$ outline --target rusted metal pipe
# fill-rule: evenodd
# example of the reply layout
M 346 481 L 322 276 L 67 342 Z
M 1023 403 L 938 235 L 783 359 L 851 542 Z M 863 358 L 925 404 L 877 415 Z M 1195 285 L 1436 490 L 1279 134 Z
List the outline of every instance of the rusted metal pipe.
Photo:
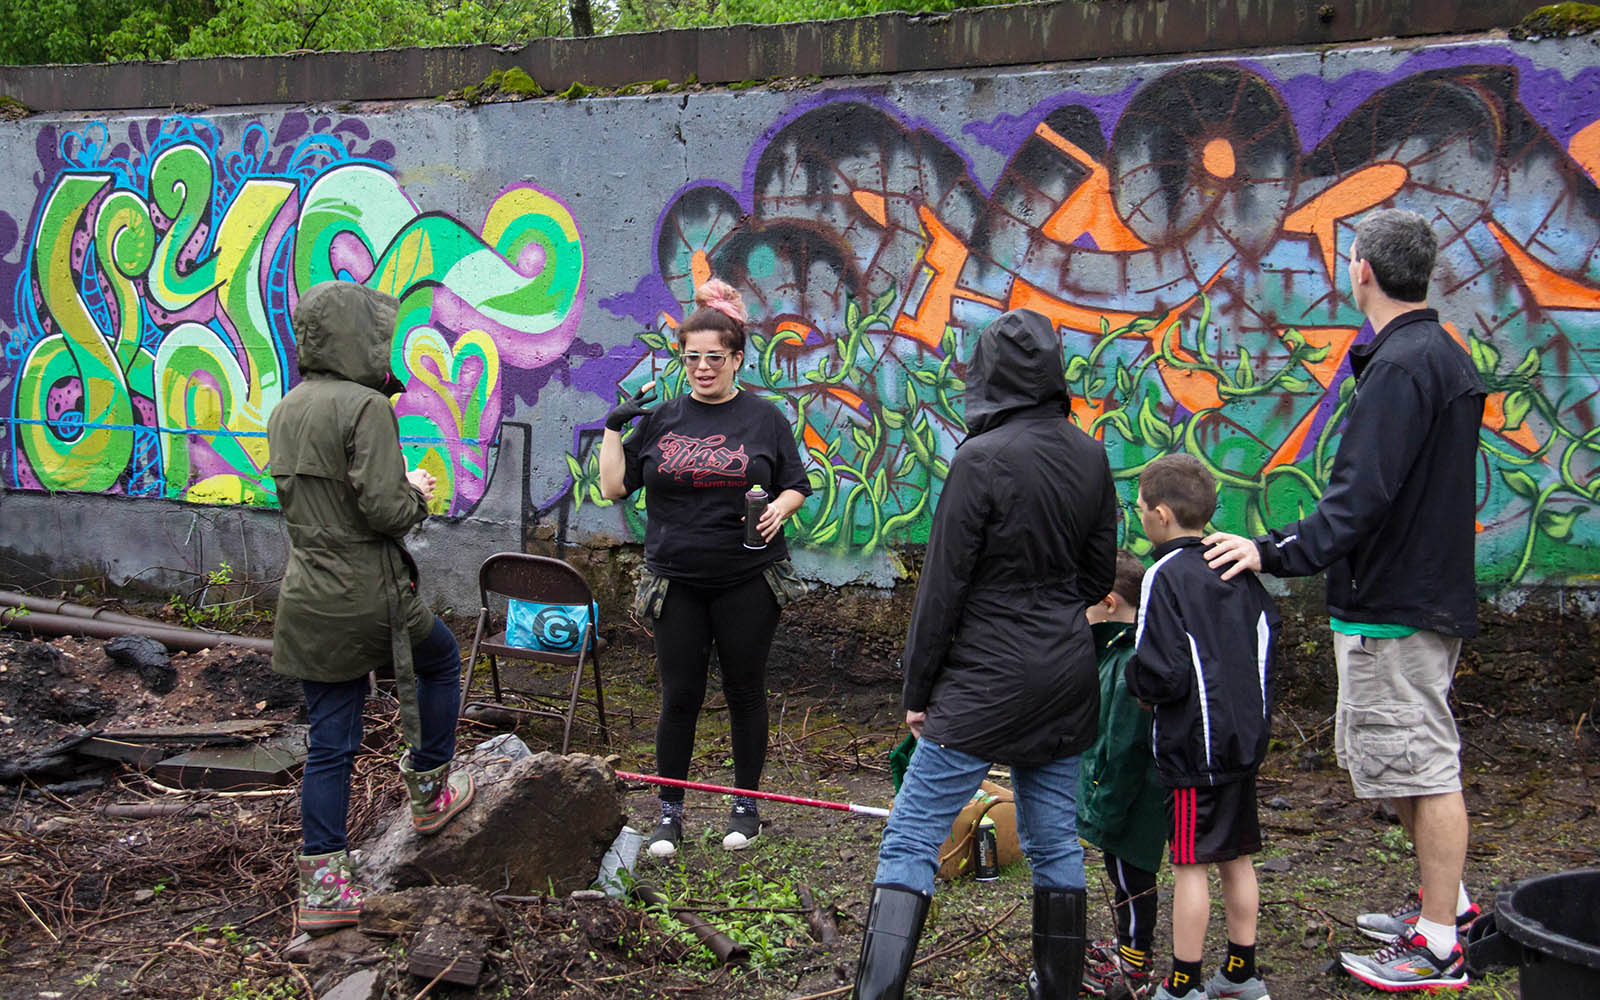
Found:
M 647 904 L 661 907 L 682 923 L 725 964 L 742 964 L 749 959 L 749 948 L 740 944 L 693 912 L 672 907 L 670 900 L 648 883 L 634 882 L 631 888 L 633 894 Z
M 76 635 L 102 639 L 110 639 L 126 635 L 143 635 L 160 642 L 171 650 L 195 652 L 221 645 L 230 645 L 271 655 L 272 640 L 220 633 L 195 631 L 148 621 L 114 621 L 35 612 L 21 607 L 10 607 L 0 611 L 0 629 L 40 636 Z
M 17 607 L 24 608 L 31 612 L 93 619 L 102 621 L 165 627 L 163 623 L 154 620 L 72 603 L 64 600 L 41 598 L 15 592 L 0 591 L 0 607 Z

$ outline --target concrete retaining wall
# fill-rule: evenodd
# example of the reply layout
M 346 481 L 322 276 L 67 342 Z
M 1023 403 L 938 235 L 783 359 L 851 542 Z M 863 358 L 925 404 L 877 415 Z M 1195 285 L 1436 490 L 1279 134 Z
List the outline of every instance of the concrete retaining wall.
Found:
M 1433 299 L 1491 382 L 1479 490 L 1479 580 L 1488 592 L 1589 587 L 1600 564 L 1593 478 L 1600 405 L 1600 60 L 1592 37 L 1520 43 L 1487 36 L 1166 59 L 976 68 L 827 79 L 822 83 L 466 106 L 441 102 L 287 103 L 204 111 L 49 113 L 0 124 L 0 544 L 14 576 L 95 572 L 166 588 L 221 563 L 270 581 L 284 558 L 263 438 L 267 414 L 297 377 L 289 313 L 302 290 L 330 277 L 369 282 L 404 299 L 393 364 L 410 388 L 398 407 L 409 458 L 437 474 L 445 500 L 414 541 L 434 600 L 471 608 L 477 562 L 496 549 L 587 547 L 591 564 L 643 534 L 640 504 L 599 502 L 595 459 L 600 421 L 619 394 L 653 377 L 677 386 L 672 333 L 698 280 L 715 271 L 742 289 L 756 322 L 741 379 L 789 410 L 817 491 L 794 525 L 803 570 L 817 580 L 891 585 L 926 532 L 945 466 L 962 434 L 960 382 L 975 333 L 1002 309 L 1027 304 L 1057 321 L 1079 419 L 1104 439 L 1130 505 L 1136 470 L 1157 454 L 1184 448 L 1208 462 L 1224 485 L 1217 524 L 1246 531 L 1293 520 L 1325 484 L 1360 316 L 1341 290 L 1353 221 L 1381 204 L 1415 208 L 1434 220 L 1444 246 Z

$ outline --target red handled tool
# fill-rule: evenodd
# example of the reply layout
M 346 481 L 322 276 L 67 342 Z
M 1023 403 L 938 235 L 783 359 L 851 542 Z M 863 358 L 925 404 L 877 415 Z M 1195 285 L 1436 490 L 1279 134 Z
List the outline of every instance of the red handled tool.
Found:
M 849 812 L 862 815 L 884 818 L 889 816 L 890 809 L 855 804 L 814 799 L 717 785 L 627 772 L 617 771 L 616 776 L 624 780 L 733 795 L 740 795 L 780 802 Z

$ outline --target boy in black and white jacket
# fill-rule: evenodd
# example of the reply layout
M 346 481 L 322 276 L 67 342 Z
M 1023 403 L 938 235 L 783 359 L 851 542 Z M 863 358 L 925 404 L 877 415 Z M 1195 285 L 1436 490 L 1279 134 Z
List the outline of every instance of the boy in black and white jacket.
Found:
M 1261 848 L 1254 779 L 1269 742 L 1274 637 L 1280 622 L 1276 607 L 1254 574 L 1244 573 L 1226 582 L 1206 564 L 1201 536 L 1216 507 L 1215 479 L 1194 457 L 1179 454 L 1159 458 L 1141 473 L 1138 508 L 1145 534 L 1154 544 L 1153 564 L 1144 576 L 1133 657 L 1125 671 L 1129 693 L 1155 708 L 1151 747 L 1160 776 L 1173 790 L 1171 859 L 1174 867 L 1173 970 L 1154 995 L 1156 1000 L 1270 1000 L 1254 963 L 1259 892 L 1250 856 Z M 1200 977 L 1209 904 L 1208 867 L 1218 866 L 1226 908 L 1228 952 L 1220 970 L 1202 985 Z

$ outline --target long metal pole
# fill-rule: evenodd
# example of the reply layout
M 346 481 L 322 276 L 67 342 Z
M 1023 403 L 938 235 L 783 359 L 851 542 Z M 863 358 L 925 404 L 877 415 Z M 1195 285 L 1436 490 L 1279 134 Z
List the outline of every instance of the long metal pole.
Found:
M 718 785 L 621 771 L 616 771 L 617 777 L 627 780 L 659 785 L 734 795 L 740 795 L 780 802 L 849 812 L 861 815 L 883 818 L 890 816 L 890 809 L 843 802 L 828 801 Z
M 154 639 L 171 649 L 193 652 L 226 644 L 271 655 L 272 640 L 184 629 L 151 622 L 142 624 L 72 616 L 31 612 L 21 607 L 0 608 L 0 631 L 12 631 L 44 636 L 76 635 L 109 640 L 124 635 L 143 635 Z

